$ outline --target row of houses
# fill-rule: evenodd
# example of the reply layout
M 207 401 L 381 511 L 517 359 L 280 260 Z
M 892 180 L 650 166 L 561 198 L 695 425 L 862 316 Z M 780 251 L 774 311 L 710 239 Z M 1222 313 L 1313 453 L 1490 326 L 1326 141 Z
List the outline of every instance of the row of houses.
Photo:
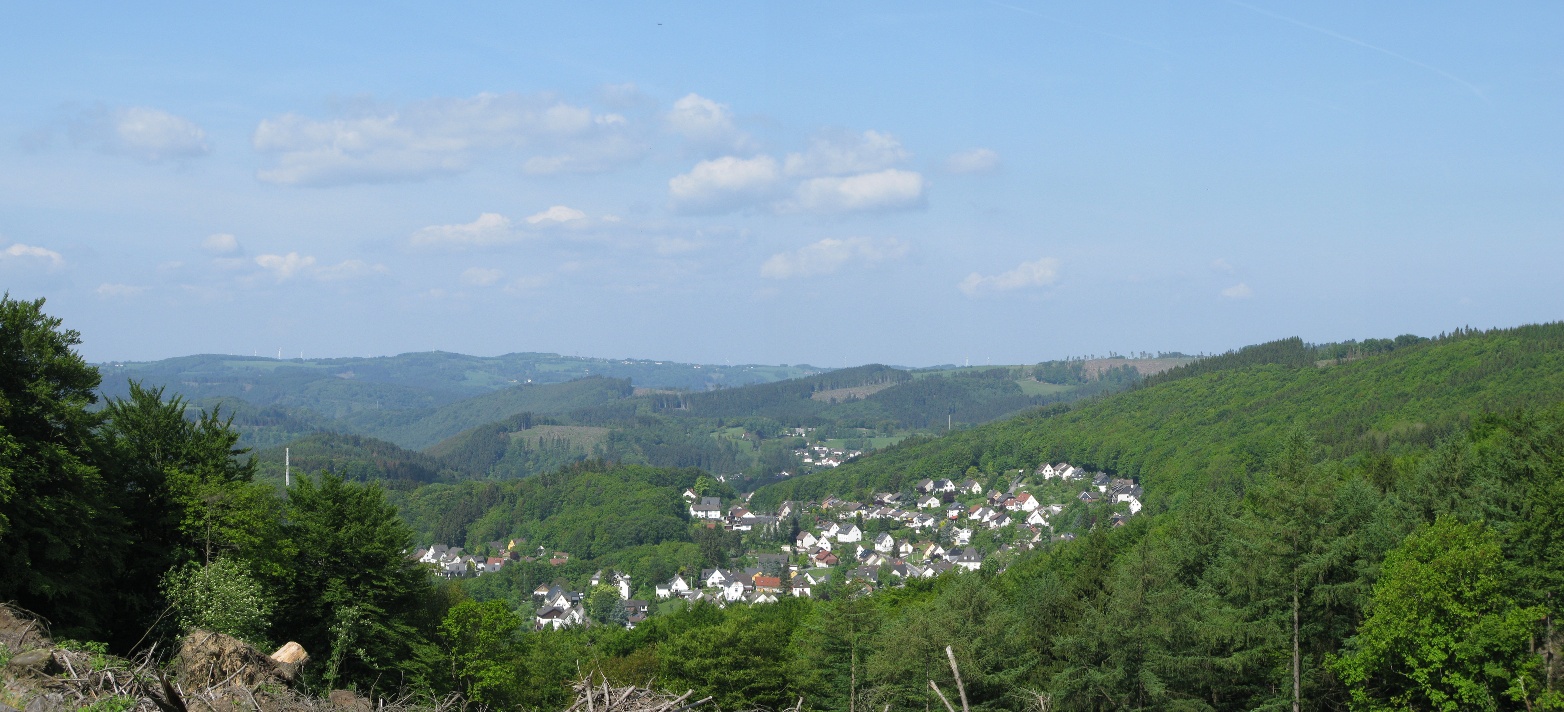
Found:
M 499 571 L 505 564 L 515 560 L 509 556 L 475 556 L 464 553 L 463 548 L 444 545 L 436 545 L 427 549 L 417 549 L 411 557 L 418 562 L 433 565 L 438 575 L 446 579 L 481 575 Z
M 834 449 L 824 445 L 815 445 L 793 450 L 793 455 L 799 458 L 803 464 L 818 467 L 836 467 L 863 454 L 861 450 L 854 450 Z
M 706 601 L 718 604 L 775 602 L 781 596 L 811 597 L 817 587 L 826 584 L 834 574 L 834 569 L 823 566 L 808 568 L 790 566 L 782 570 L 769 573 L 759 567 L 740 569 L 704 569 L 698 577 L 675 576 L 668 581 L 657 585 L 655 591 L 659 599 L 681 598 L 689 602 Z M 947 551 L 939 547 L 939 553 L 931 560 L 921 564 L 871 557 L 861 565 L 849 570 L 848 576 L 876 586 L 881 583 L 880 572 L 887 569 L 896 578 L 931 578 L 951 570 L 975 571 L 982 566 L 983 556 L 974 549 L 954 549 Z
M 556 629 L 590 624 L 585 605 L 587 594 L 572 590 L 559 583 L 541 584 L 533 593 L 535 606 L 534 629 Z M 617 587 L 620 593 L 620 604 L 625 610 L 625 627 L 632 629 L 650 615 L 650 602 L 629 598 L 629 575 L 614 571 L 607 576 L 600 570 L 591 578 L 590 585 L 594 588 L 605 581 Z
M 922 494 L 943 494 L 947 493 L 982 494 L 984 489 L 982 485 L 974 480 L 969 479 L 957 485 L 954 481 L 946 479 L 931 480 L 925 479 L 917 483 L 914 488 L 918 492 Z

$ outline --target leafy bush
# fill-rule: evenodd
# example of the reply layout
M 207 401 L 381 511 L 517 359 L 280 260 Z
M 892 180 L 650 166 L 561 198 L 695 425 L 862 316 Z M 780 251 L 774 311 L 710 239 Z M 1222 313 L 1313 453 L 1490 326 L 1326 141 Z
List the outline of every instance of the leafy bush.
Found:
M 239 564 L 228 559 L 218 559 L 204 566 L 192 563 L 169 571 L 163 578 L 163 590 L 174 610 L 179 628 L 186 632 L 196 628 L 227 634 L 253 644 L 263 643 L 274 605 L 262 585 Z

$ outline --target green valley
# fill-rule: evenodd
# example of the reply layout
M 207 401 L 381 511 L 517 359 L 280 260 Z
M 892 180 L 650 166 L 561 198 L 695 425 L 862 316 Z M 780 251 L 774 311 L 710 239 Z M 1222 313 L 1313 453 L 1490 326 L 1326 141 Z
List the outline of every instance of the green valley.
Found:
M 1317 345 L 1288 338 L 1197 360 L 1063 362 L 986 368 L 909 370 L 873 365 L 723 389 L 650 388 L 608 374 L 436 396 L 437 388 L 395 385 L 400 410 L 376 410 L 334 383 L 302 384 L 312 408 L 268 384 L 254 400 L 217 392 L 232 420 L 163 389 L 136 386 L 94 405 L 100 374 L 73 356 L 74 337 L 31 303 L 0 300 L 0 552 L 0 595 L 51 618 L 57 630 L 127 652 L 205 624 L 262 642 L 293 639 L 332 663 L 304 670 L 305 690 L 353 687 L 370 696 L 454 694 L 496 709 L 566 710 L 578 675 L 709 696 L 724 709 L 933 709 L 951 688 L 974 710 L 1560 709 L 1564 533 L 1564 323 Z M 205 618 L 187 602 L 208 600 L 240 617 Z M 280 487 L 283 447 L 293 468 L 291 488 Z M 111 567 L 77 567 L 91 555 Z

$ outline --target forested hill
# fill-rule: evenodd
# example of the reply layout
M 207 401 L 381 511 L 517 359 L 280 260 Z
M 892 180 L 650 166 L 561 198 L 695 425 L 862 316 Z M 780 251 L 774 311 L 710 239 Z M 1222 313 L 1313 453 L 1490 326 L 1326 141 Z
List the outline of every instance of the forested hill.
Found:
M 1342 457 L 1357 453 L 1401 454 L 1425 448 L 1463 428 L 1477 413 L 1564 403 L 1564 322 L 1485 331 L 1460 331 L 1428 340 L 1372 341 L 1352 347 L 1310 347 L 1295 339 L 1264 344 L 1169 371 L 1128 392 L 1042 410 L 938 438 L 911 441 L 842 467 L 763 487 L 754 496 L 753 505 L 764 510 L 784 500 L 905 490 L 920 479 L 961 475 L 971 466 L 983 472 L 1036 468 L 1041 462 L 1061 460 L 1140 479 L 1154 497 L 1207 477 L 1230 477 L 1257 470 L 1285 432 L 1297 428 L 1313 436 L 1329 457 Z
M 193 401 L 217 397 L 239 398 L 258 406 L 280 405 L 306 408 L 329 417 L 339 417 L 366 400 L 384 409 L 434 407 L 518 385 L 562 383 L 590 376 L 632 380 L 637 387 L 700 390 L 717 387 L 734 387 L 808 376 L 827 370 L 807 365 L 714 365 L 631 359 L 588 358 L 545 353 L 518 353 L 488 358 L 443 352 L 421 352 L 395 356 L 318 359 L 280 359 L 226 355 L 198 355 L 147 362 L 116 362 L 96 365 L 102 376 L 101 395 L 123 398 L 132 379 Z

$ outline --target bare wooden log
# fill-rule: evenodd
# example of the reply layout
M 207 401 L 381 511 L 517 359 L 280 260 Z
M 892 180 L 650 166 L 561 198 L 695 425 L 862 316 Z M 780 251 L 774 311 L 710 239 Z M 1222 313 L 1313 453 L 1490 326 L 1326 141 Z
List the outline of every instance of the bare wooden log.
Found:
M 970 712 L 967 696 L 955 657 L 951 646 L 947 645 L 945 649 L 953 672 L 962 704 L 962 708 L 963 712 Z
M 709 696 L 693 703 L 688 704 L 673 711 L 674 712 L 684 712 L 687 710 L 693 709 L 711 701 L 713 697 Z
M 930 678 L 929 684 L 949 712 L 955 712 L 954 708 L 935 682 Z
M 669 709 L 674 705 L 678 704 L 693 694 L 693 688 L 675 699 L 660 706 L 655 709 L 654 712 L 662 712 Z

